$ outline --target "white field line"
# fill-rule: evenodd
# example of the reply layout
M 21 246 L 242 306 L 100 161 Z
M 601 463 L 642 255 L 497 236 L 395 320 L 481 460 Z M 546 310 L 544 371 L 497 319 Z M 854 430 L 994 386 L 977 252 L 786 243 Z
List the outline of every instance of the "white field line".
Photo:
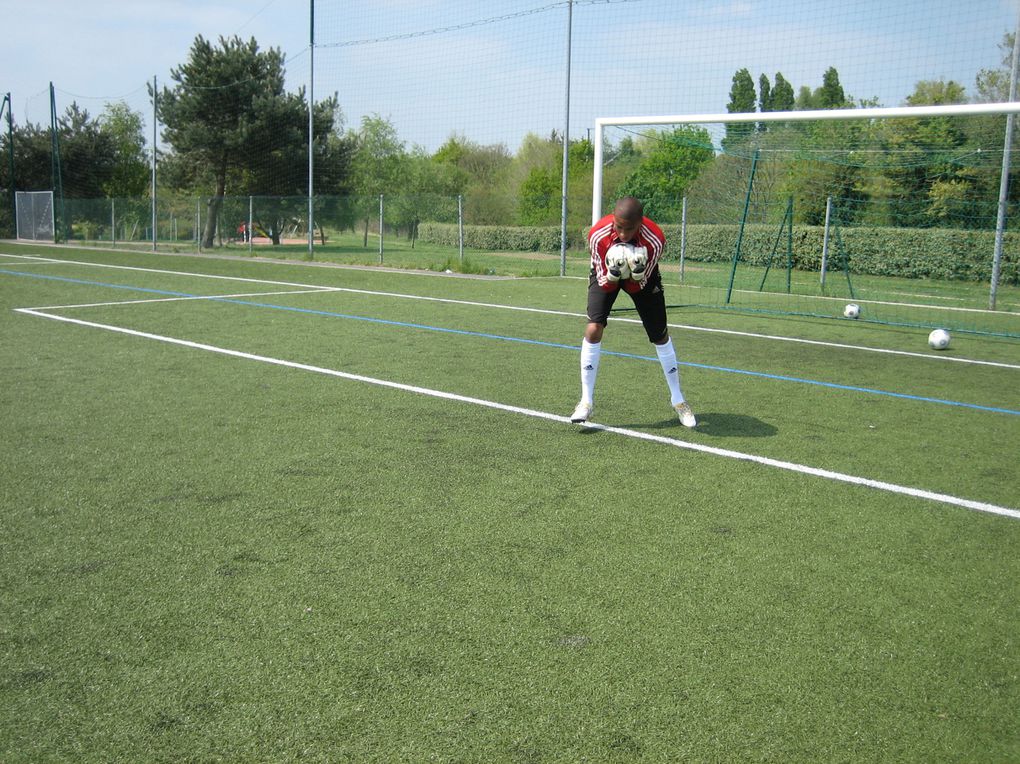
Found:
M 32 309 L 41 311 L 48 310 L 105 307 L 125 305 L 133 305 L 182 301 L 210 301 L 268 296 L 273 295 L 291 295 L 326 292 L 337 291 L 332 286 L 312 289 L 246 293 L 214 295 L 167 297 L 143 299 L 69 305 L 43 306 Z
M 569 425 L 570 418 L 550 413 L 457 394 L 314 366 L 210 345 L 52 314 L 29 308 L 20 308 L 17 312 L 87 327 L 115 332 L 218 354 L 310 372 L 446 400 L 469 404 Z M 589 423 L 586 427 L 630 438 L 752 463 L 792 472 L 923 499 L 1020 520 L 1020 510 L 967 499 L 770 458 L 666 437 L 624 428 Z
M 329 291 L 451 304 L 568 317 L 587 318 L 585 313 L 481 302 L 399 293 L 341 287 L 324 287 L 312 284 L 299 283 L 148 268 L 61 260 L 60 263 L 199 278 L 204 278 L 303 288 L 310 292 Z M 964 358 L 953 356 L 878 348 L 841 343 L 681 324 L 670 323 L 669 328 L 802 344 L 933 360 L 1020 370 L 1020 365 Z M 625 323 L 640 324 L 640 320 L 620 317 L 613 317 L 612 321 Z M 10 256 L 26 259 L 36 259 L 29 256 Z M 87 306 L 64 306 L 70 308 Z

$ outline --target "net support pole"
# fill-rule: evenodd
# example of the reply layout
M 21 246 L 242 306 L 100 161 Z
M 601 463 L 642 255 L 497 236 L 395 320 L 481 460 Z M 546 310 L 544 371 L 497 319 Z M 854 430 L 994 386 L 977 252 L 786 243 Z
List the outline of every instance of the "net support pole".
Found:
M 827 261 L 830 233 L 830 226 L 832 199 L 832 196 L 827 196 L 824 226 L 820 274 L 820 284 L 824 290 L 826 278 Z
M 245 231 L 245 236 L 247 240 L 249 256 L 253 254 L 253 237 L 252 233 L 253 219 L 253 196 L 249 196 L 249 201 L 248 214 Z
M 383 264 L 384 252 L 384 195 L 380 193 L 379 198 L 379 248 L 378 252 L 379 258 L 379 264 Z
M 464 226 L 463 203 L 463 195 L 458 195 L 458 242 L 459 260 L 461 264 L 463 264 L 464 258 Z
M 741 252 L 742 240 L 748 215 L 749 207 L 755 176 L 757 163 L 759 158 L 759 149 L 756 148 L 753 155 L 749 176 L 747 190 L 744 203 L 743 211 L 733 258 L 730 277 L 726 297 L 726 304 L 730 304 L 735 278 L 736 269 L 740 258 Z
M 682 199 L 681 230 L 680 257 L 679 272 L 679 277 L 681 284 L 684 280 L 687 225 L 687 198 L 685 195 Z
M 997 290 L 1000 274 L 1002 251 L 1008 204 L 1009 177 L 1015 114 L 1007 113 L 999 193 L 995 239 L 989 299 L 989 310 L 996 310 Z M 1014 33 L 1014 40 L 1009 91 L 1009 102 L 1017 101 L 1018 69 L 1020 67 L 1020 13 Z
M 152 234 L 152 250 L 155 254 L 157 250 L 157 192 L 156 183 L 157 145 L 156 147 L 158 125 L 156 113 L 157 111 L 157 77 L 153 76 L 153 138 L 152 153 L 151 176 L 151 212 Z
M 14 144 L 12 102 L 11 92 L 6 93 L 3 103 L 6 105 L 8 145 L 8 156 L 10 187 L 11 196 L 10 197 L 12 214 L 16 216 L 16 194 L 15 171 Z M 0 106 L 0 115 L 3 115 L 3 108 Z
M 572 0 L 567 1 L 566 68 L 565 105 L 562 165 L 561 198 L 561 230 L 560 273 L 561 277 L 566 275 L 567 231 L 569 151 L 570 144 L 569 133 L 570 107 L 571 63 L 572 31 Z
M 309 20 L 310 28 L 310 37 L 308 117 L 308 255 L 311 260 L 314 256 L 314 182 L 313 178 L 314 162 L 314 52 L 315 45 L 314 26 L 314 0 L 310 0 Z

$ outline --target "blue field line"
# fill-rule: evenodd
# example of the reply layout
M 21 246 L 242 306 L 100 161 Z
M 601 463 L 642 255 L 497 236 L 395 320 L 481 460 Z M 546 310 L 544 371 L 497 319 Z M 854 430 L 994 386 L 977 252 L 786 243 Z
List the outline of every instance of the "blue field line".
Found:
M 207 296 L 162 290 L 113 284 L 41 274 L 14 271 L 0 268 L 0 273 L 34 278 L 137 291 L 146 293 L 180 297 L 203 298 L 212 302 L 219 302 L 299 313 L 367 322 L 376 324 L 482 338 L 568 350 L 579 352 L 579 346 L 570 344 L 528 339 L 460 329 L 456 329 L 348 314 L 223 297 Z M 748 370 L 690 362 L 678 361 L 679 366 L 753 377 L 907 400 L 965 408 L 987 412 L 1020 416 L 1020 410 L 1016 410 L 930 397 L 881 390 Z M 602 351 L 606 355 L 658 363 L 657 357 L 611 351 Z
M 121 285 L 82 279 L 27 272 L 23 272 L 0 268 L 0 273 L 38 279 L 93 286 L 117 289 L 168 296 L 191 298 L 200 296 L 187 293 L 173 291 L 161 290 L 128 285 Z

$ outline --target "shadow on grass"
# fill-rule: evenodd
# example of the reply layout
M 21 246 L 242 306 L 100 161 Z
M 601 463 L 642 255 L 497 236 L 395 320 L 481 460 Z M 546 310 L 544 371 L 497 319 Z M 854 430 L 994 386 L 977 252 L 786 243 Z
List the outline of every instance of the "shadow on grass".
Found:
M 751 437 L 758 438 L 775 436 L 779 431 L 776 427 L 752 416 L 741 414 L 717 413 L 706 413 L 696 412 L 698 423 L 693 433 L 683 428 L 674 417 L 653 423 L 641 423 L 619 424 L 615 426 L 633 429 L 676 431 L 677 434 L 684 433 L 714 437 Z M 599 432 L 596 428 L 589 432 Z

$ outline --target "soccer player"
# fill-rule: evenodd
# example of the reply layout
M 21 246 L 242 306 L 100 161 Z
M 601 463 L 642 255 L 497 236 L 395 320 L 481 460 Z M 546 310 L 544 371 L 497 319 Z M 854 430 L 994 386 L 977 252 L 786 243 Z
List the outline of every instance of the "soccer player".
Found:
M 595 385 L 601 353 L 601 342 L 610 311 L 621 291 L 627 292 L 633 302 L 649 340 L 653 343 L 670 391 L 671 403 L 682 425 L 689 428 L 696 427 L 696 419 L 681 390 L 676 353 L 668 333 L 665 300 L 658 263 L 665 246 L 665 237 L 659 226 L 643 214 L 643 205 L 638 199 L 628 196 L 617 201 L 613 213 L 602 218 L 591 228 L 588 238 L 591 262 L 587 302 L 587 325 L 581 346 L 581 399 L 571 416 L 571 422 L 582 423 L 589 419 L 593 410 Z

